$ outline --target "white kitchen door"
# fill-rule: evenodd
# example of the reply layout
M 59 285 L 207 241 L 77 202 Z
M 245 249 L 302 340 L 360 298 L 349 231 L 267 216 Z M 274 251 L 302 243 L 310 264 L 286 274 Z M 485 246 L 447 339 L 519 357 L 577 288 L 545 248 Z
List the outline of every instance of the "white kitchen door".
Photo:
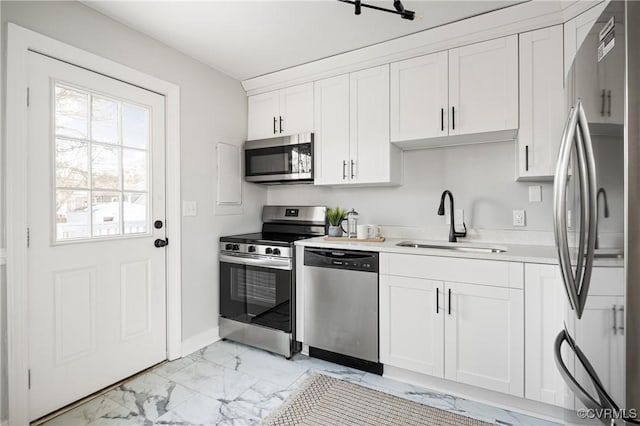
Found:
M 165 244 L 165 150 L 164 97 L 129 84 L 32 52 L 29 56 L 28 175 L 28 222 L 30 418 L 36 419 L 166 359 L 166 257 L 164 248 L 155 246 Z

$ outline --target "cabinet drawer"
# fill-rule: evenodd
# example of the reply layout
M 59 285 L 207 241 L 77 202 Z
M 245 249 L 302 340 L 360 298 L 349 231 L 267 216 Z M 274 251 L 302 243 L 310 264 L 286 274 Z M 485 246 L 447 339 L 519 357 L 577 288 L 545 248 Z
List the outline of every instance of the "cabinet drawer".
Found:
M 439 281 L 450 281 L 513 288 L 523 288 L 524 274 L 523 264 L 518 262 L 512 262 L 432 256 L 380 253 L 380 273 L 390 275 L 429 279 Z

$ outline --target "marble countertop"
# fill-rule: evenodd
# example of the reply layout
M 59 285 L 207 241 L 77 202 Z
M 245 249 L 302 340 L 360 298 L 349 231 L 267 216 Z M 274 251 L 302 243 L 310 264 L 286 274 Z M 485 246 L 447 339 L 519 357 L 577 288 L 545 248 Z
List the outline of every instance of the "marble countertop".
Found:
M 296 245 L 308 247 L 340 248 L 344 249 L 372 251 L 377 252 L 436 256 L 477 259 L 546 264 L 558 264 L 556 248 L 553 246 L 493 243 L 477 243 L 467 242 L 451 243 L 443 241 L 427 240 L 412 240 L 405 238 L 388 238 L 383 242 L 330 241 L 324 240 L 323 236 L 296 241 Z M 398 247 L 397 244 L 404 241 L 416 241 L 422 243 L 449 246 L 482 247 L 493 247 L 506 250 L 500 253 L 488 252 L 470 252 L 433 248 Z M 594 266 L 611 267 L 620 267 L 624 265 L 623 258 L 612 257 L 594 259 Z

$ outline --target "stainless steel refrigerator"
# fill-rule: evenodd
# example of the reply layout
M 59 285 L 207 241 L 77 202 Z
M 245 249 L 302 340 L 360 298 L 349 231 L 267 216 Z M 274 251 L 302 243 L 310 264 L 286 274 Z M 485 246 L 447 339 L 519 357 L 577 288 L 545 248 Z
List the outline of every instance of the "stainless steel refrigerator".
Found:
M 640 214 L 640 1 L 607 1 L 596 8 L 602 11 L 583 23 L 582 33 L 578 33 L 576 54 L 567 73 L 566 88 L 569 110 L 559 152 L 554 184 L 554 230 L 562 279 L 577 329 L 594 299 L 589 293 L 592 286 L 594 265 L 607 259 L 616 259 L 624 265 L 624 296 L 621 303 L 612 305 L 607 326 L 623 341 L 624 353 L 618 362 L 623 384 L 617 394 L 609 382 L 603 379 L 611 366 L 598 363 L 593 350 L 583 350 L 584 345 L 568 326 L 558 332 L 554 347 L 556 364 L 563 378 L 577 398 L 576 410 L 591 409 L 589 415 L 597 417 L 603 424 L 640 424 L 634 417 L 640 408 Z M 611 340 L 603 339 L 602 345 L 611 344 Z M 580 423 L 577 414 L 571 421 Z

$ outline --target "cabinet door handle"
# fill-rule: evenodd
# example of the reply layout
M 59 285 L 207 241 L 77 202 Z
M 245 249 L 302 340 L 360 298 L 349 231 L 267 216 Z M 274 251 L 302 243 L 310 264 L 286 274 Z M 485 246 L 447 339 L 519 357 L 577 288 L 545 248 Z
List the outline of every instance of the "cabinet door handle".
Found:
M 617 323 L 617 310 L 616 305 L 613 305 L 612 311 L 613 313 L 613 334 L 617 334 L 617 328 L 618 330 Z
M 452 129 L 455 130 L 455 108 L 456 107 L 452 106 Z
M 529 169 L 529 147 L 527 144 L 525 147 L 525 171 L 528 171 Z
M 283 119 L 281 115 L 279 118 L 279 123 L 280 133 L 284 132 L 283 131 Z
M 436 314 L 439 314 L 439 289 L 437 286 L 436 291 Z
M 277 132 L 276 127 L 277 121 L 276 117 L 273 117 L 273 133 L 276 134 Z
M 623 336 L 625 327 L 624 326 L 625 319 L 624 314 L 624 306 L 620 306 L 619 309 L 621 316 L 620 320 L 620 324 L 618 328 L 620 332 L 621 336 L 622 334 Z
M 605 89 L 603 89 L 601 95 L 601 112 L 600 110 L 601 116 L 603 116 L 605 115 Z
M 350 161 L 351 171 L 351 179 L 353 179 L 355 178 L 355 174 L 354 170 L 355 168 L 355 164 L 354 160 L 352 160 Z
M 451 315 L 451 288 L 449 288 L 448 291 L 448 315 Z
M 343 180 L 345 180 L 347 176 L 346 175 L 346 168 L 347 164 L 346 160 L 343 160 Z
M 608 109 L 607 114 L 610 118 L 611 114 L 611 90 L 609 90 L 607 95 L 608 103 Z
M 441 108 L 441 131 L 444 131 L 444 108 Z

